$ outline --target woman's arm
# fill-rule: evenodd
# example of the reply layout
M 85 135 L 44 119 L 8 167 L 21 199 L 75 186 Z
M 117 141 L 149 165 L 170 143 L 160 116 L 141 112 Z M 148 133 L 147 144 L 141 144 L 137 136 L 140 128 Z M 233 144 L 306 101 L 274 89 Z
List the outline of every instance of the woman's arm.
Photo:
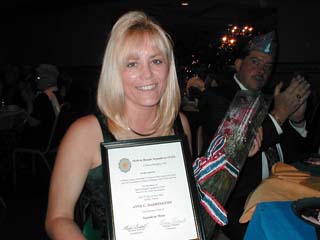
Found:
M 101 131 L 96 119 L 92 116 L 88 116 L 77 120 L 69 129 L 63 139 L 58 152 L 54 168 L 51 179 L 49 197 L 48 207 L 45 225 L 48 234 L 51 239 L 85 239 L 81 231 L 74 222 L 74 209 L 86 179 L 88 172 L 94 163 L 94 159 L 100 158 L 99 142 L 101 142 Z

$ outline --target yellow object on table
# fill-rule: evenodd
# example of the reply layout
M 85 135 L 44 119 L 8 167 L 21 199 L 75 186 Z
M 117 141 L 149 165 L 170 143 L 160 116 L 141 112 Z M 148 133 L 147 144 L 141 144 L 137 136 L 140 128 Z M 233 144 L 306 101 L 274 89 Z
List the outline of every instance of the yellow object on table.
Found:
M 244 211 L 239 221 L 240 223 L 244 223 L 249 222 L 253 214 L 258 203 L 262 202 L 283 201 L 294 201 L 302 198 L 311 197 L 320 197 L 320 177 L 311 176 L 309 173 L 300 171 L 294 167 L 290 165 L 282 163 L 276 163 L 272 168 L 272 175 L 261 183 L 256 189 L 248 198 L 245 207 Z

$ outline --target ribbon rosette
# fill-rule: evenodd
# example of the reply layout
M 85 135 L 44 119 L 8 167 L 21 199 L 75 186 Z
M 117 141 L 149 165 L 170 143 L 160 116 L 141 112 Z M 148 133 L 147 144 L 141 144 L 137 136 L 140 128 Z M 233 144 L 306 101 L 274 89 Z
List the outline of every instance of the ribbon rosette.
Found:
M 205 155 L 196 159 L 193 164 L 193 169 L 195 177 L 197 181 L 197 185 L 199 193 L 201 198 L 200 203 L 215 222 L 222 226 L 227 225 L 227 215 L 225 210 L 215 197 L 206 191 L 201 188 L 201 184 L 209 178 L 218 172 L 222 170 L 226 170 L 230 175 L 236 178 L 239 174 L 239 170 L 231 161 L 225 154 L 224 149 L 226 142 L 226 137 L 222 135 L 216 135 L 213 139 Z

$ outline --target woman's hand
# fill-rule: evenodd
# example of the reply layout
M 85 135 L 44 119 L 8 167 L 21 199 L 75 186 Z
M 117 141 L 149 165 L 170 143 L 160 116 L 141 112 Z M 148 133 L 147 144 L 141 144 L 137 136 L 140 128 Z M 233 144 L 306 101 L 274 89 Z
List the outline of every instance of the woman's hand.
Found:
M 260 127 L 257 132 L 256 136 L 249 152 L 248 157 L 251 157 L 256 154 L 259 150 L 261 146 L 261 143 L 263 138 L 263 134 L 262 127 Z

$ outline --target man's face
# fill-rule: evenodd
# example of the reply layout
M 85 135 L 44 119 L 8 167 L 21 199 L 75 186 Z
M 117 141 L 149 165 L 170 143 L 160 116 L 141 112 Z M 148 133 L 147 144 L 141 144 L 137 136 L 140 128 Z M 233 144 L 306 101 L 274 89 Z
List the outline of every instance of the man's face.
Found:
M 272 67 L 272 56 L 258 51 L 252 50 L 250 54 L 243 59 L 238 59 L 235 61 L 236 73 L 238 79 L 247 89 L 252 90 L 261 90 L 265 85 L 270 75 Z

